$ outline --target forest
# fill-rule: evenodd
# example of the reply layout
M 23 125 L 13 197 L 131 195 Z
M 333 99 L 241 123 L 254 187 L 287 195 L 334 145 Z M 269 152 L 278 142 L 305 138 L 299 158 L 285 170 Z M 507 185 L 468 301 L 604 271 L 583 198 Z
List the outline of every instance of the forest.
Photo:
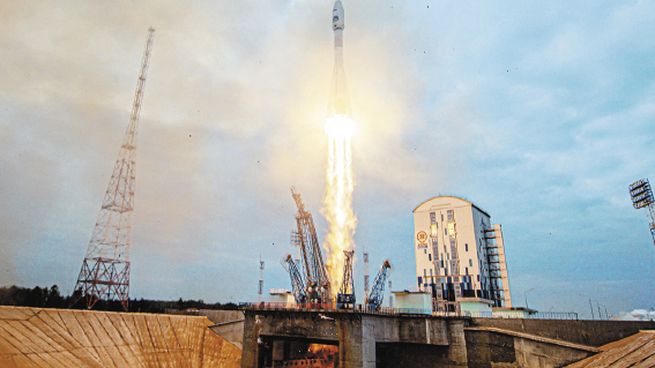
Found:
M 0 287 L 0 305 L 52 308 L 62 308 L 83 309 L 87 308 L 82 297 L 81 299 L 78 294 L 68 295 L 61 295 L 60 291 L 57 285 L 53 285 L 49 287 L 42 287 L 38 286 L 31 288 L 20 287 L 15 285 L 8 287 Z M 180 298 L 176 301 L 152 300 L 140 298 L 140 299 L 129 299 L 129 312 L 163 313 L 167 310 L 212 309 L 236 309 L 240 306 L 234 303 L 207 303 L 202 300 L 184 300 Z M 118 301 L 100 301 L 92 309 L 97 310 L 122 311 L 122 307 Z

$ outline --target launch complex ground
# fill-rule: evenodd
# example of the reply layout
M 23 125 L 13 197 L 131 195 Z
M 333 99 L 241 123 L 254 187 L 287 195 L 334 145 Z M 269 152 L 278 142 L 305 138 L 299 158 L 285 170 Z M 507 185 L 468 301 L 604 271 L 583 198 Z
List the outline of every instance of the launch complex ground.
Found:
M 0 367 L 330 367 L 574 367 L 651 367 L 655 365 L 655 321 L 563 320 L 492 318 L 446 317 L 400 314 L 392 310 L 374 311 L 290 309 L 255 304 L 240 310 L 210 310 L 176 311 L 172 314 L 152 314 L 16 307 L 0 307 Z

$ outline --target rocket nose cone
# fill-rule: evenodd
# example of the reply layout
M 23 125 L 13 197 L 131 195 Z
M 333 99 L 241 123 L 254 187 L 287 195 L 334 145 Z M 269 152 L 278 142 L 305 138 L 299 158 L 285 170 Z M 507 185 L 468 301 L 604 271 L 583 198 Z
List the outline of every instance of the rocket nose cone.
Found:
M 333 12 L 332 19 L 333 29 L 335 30 L 344 28 L 344 10 L 342 4 L 340 0 L 337 0 L 334 4 L 333 8 Z

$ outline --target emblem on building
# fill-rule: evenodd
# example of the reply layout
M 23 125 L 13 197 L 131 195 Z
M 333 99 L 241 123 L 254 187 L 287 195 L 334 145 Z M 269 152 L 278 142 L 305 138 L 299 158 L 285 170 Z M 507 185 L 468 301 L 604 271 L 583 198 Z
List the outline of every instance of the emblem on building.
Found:
M 427 243 L 428 235 L 425 231 L 421 231 L 417 233 L 416 238 L 419 244 L 418 243 L 418 247 L 427 247 Z

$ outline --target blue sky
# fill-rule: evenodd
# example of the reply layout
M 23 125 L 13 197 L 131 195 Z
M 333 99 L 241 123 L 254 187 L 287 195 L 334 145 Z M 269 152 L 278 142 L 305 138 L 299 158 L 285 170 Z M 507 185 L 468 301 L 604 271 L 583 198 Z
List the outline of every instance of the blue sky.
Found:
M 147 26 L 157 28 L 138 139 L 136 212 L 134 218 L 132 296 L 154 298 L 201 298 L 207 301 L 251 300 L 256 297 L 259 254 L 267 261 L 266 287 L 289 287 L 280 260 L 287 252 L 294 211 L 288 187 L 294 184 L 303 194 L 323 233 L 326 227 L 319 210 L 324 187 L 325 139 L 322 128 L 332 71 L 330 1 L 286 1 L 178 2 L 170 1 L 120 2 L 0 2 L 0 234 L 0 284 L 58 285 L 67 293 L 73 287 L 127 120 Z M 394 288 L 413 287 L 412 208 L 437 193 L 465 196 L 490 213 L 504 228 L 514 303 L 521 304 L 528 289 L 531 308 L 588 313 L 588 296 L 614 312 L 652 307 L 655 252 L 648 233 L 645 213 L 631 209 L 626 185 L 644 176 L 655 180 L 655 3 L 644 1 L 606 2 L 512 2 L 380 1 L 346 1 L 345 64 L 357 130 L 353 145 L 356 185 L 354 204 L 358 217 L 357 246 L 369 248 L 373 270 L 386 258 L 392 259 Z

